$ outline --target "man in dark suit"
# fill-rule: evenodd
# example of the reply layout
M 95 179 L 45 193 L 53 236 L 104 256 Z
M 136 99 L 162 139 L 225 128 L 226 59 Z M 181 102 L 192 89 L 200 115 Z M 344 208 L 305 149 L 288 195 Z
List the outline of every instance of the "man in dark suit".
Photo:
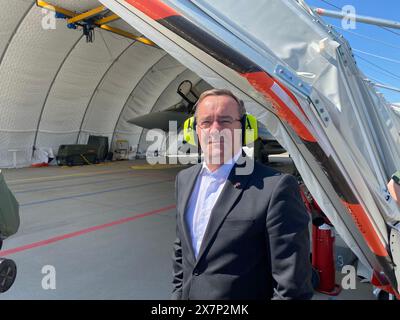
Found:
M 204 156 L 204 162 L 179 172 L 175 184 L 177 207 L 177 235 L 173 252 L 173 290 L 172 299 L 310 299 L 313 294 L 311 282 L 311 265 L 309 259 L 310 248 L 308 227 L 309 217 L 302 201 L 296 179 L 290 175 L 281 173 L 254 160 L 243 153 L 241 136 L 242 120 L 246 112 L 242 101 L 228 90 L 214 89 L 205 92 L 201 95 L 196 106 L 196 131 Z

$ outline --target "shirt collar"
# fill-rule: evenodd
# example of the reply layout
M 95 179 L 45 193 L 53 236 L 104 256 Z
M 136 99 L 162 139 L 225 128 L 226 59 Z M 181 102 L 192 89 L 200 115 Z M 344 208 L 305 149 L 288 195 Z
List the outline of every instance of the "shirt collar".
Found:
M 209 169 L 205 161 L 203 161 L 202 168 L 200 172 L 201 175 L 207 175 L 212 177 L 216 179 L 227 179 L 231 170 L 236 162 L 239 158 L 242 153 L 242 149 L 240 149 L 238 153 L 226 163 L 225 163 L 218 168 L 218 169 L 213 172 Z

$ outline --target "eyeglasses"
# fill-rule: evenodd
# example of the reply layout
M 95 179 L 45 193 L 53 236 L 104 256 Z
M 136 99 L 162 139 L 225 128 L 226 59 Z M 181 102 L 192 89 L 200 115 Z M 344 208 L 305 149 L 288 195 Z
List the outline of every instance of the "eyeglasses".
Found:
M 237 121 L 242 121 L 239 119 L 234 119 L 230 117 L 223 117 L 225 118 L 221 118 L 214 120 L 222 127 L 228 127 L 232 125 L 233 123 Z M 202 129 L 209 129 L 212 125 L 214 121 L 210 119 L 202 119 L 197 122 L 197 125 Z

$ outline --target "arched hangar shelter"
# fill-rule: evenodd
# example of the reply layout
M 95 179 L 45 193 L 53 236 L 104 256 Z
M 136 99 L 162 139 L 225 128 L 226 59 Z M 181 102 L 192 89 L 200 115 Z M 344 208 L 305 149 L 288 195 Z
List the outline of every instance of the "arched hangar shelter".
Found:
M 176 89 L 183 80 L 190 80 L 198 92 L 205 90 L 209 85 L 164 51 L 143 37 L 128 24 L 94 0 L 53 0 L 49 1 L 15 0 L 11 6 L 9 1 L 0 0 L 0 83 L 0 167 L 11 167 L 15 158 L 18 167 L 31 165 L 34 148 L 51 148 L 56 153 L 61 144 L 87 143 L 89 135 L 108 136 L 111 151 L 117 139 L 128 140 L 132 151 L 141 150 L 145 140 L 142 136 L 143 128 L 126 122 L 134 117 L 166 109 L 183 101 Z M 81 25 L 94 9 L 95 21 L 94 34 L 85 35 Z M 77 15 L 86 14 L 85 19 L 69 24 L 69 15 Z

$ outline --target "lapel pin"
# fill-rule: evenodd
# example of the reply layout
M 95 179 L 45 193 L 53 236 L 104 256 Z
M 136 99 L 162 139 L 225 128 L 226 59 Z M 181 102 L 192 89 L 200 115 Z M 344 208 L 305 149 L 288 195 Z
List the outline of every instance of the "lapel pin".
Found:
M 234 184 L 234 188 L 239 189 L 240 189 L 241 185 L 241 184 L 242 183 L 238 182 Z

